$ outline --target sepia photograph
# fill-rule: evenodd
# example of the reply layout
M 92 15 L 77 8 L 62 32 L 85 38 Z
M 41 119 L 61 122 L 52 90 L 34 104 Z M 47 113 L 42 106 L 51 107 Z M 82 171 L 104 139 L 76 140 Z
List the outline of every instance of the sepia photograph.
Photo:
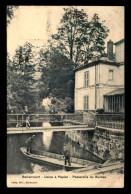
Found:
M 125 71 L 125 58 L 124 54 L 125 48 L 124 20 L 125 12 L 124 6 L 78 6 L 72 5 L 60 6 L 12 5 L 6 6 L 7 54 L 7 152 L 7 188 L 16 188 L 124 188 L 125 142 Z

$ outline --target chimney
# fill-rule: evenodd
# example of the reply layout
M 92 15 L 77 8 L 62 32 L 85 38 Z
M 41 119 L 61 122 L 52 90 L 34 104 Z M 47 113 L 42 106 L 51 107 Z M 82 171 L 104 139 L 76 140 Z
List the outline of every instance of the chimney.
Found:
M 113 55 L 113 43 L 110 39 L 107 43 L 107 57 L 109 60 L 113 60 L 114 56 Z

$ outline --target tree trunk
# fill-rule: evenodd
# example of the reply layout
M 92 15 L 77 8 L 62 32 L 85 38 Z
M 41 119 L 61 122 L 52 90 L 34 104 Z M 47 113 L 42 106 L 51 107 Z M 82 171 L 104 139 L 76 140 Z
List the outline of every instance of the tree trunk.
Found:
M 73 47 L 71 42 L 70 49 L 70 58 L 72 61 L 73 55 Z

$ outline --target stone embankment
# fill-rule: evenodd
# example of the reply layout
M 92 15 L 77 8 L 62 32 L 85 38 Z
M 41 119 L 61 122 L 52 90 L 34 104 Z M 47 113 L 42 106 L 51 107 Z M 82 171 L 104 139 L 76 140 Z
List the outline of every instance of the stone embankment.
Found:
M 106 160 L 110 158 L 111 159 L 124 159 L 124 130 L 117 130 L 109 129 L 102 127 L 96 127 L 95 131 L 67 131 L 66 134 L 72 141 L 79 143 L 80 147 L 82 147 L 88 150 L 100 158 Z

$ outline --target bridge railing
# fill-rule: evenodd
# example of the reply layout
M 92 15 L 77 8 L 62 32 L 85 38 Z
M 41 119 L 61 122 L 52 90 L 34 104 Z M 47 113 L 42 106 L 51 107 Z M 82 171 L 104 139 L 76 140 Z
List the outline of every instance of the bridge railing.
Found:
M 47 123 L 51 126 L 55 126 L 72 125 L 81 125 L 85 124 L 89 127 L 101 126 L 104 127 L 118 129 L 124 129 L 124 114 L 120 113 L 121 114 L 96 114 L 94 118 L 95 119 L 92 119 L 88 118 L 85 123 L 85 115 L 82 113 L 68 113 L 66 114 L 30 114 L 30 118 L 29 121 L 31 125 L 31 127 L 41 127 L 45 124 L 43 123 Z M 26 125 L 26 116 L 22 114 L 7 114 L 7 128 L 19 126 L 25 127 Z
M 74 113 L 69 113 L 67 114 L 30 114 L 29 117 L 29 122 L 32 127 L 38 127 L 43 126 L 43 125 L 45 122 L 50 124 L 52 126 L 61 126 L 69 122 L 71 122 L 76 125 L 84 123 L 83 122 L 83 114 L 81 113 L 78 114 Z M 26 125 L 26 115 L 22 114 L 7 114 L 7 125 L 8 129 L 10 127 L 22 126 L 25 127 Z

